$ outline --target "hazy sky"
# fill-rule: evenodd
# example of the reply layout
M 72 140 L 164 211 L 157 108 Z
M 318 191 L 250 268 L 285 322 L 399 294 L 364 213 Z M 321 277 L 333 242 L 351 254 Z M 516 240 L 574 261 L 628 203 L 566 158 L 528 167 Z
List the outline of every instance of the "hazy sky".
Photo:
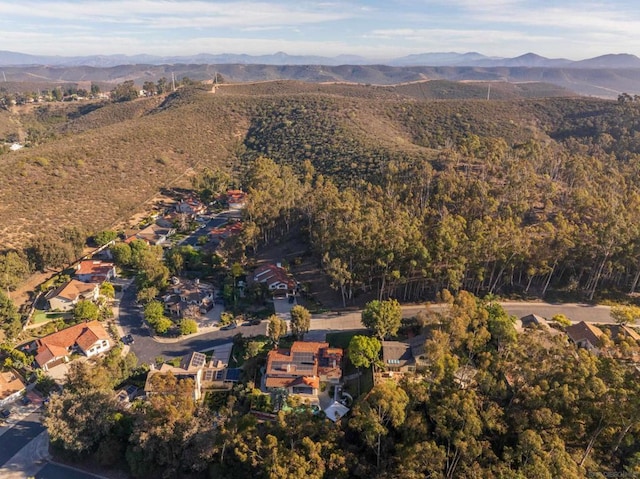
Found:
M 93 1 L 71 0 L 0 0 L 0 49 L 36 54 L 78 55 L 123 53 L 127 54 L 186 55 L 200 53 L 236 53 L 265 54 L 283 51 L 289 54 L 312 54 L 323 55 L 356 54 L 377 59 L 385 59 L 413 53 L 454 51 L 459 52 L 476 51 L 487 55 L 516 56 L 530 51 L 549 57 L 581 59 L 608 53 L 625 53 L 640 54 L 640 10 L 636 0 L 388 0 L 298 1 L 115 0 Z

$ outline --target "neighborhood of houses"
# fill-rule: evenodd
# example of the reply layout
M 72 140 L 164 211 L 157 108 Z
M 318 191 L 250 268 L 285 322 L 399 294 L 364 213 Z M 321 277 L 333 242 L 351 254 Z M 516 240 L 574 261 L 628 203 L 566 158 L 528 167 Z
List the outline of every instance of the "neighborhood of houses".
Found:
M 353 399 L 345 389 L 349 379 L 343 375 L 348 354 L 341 348 L 331 346 L 329 342 L 298 340 L 283 348 L 276 347 L 267 353 L 265 365 L 258 376 L 256 387 L 262 394 L 283 397 L 294 397 L 318 411 L 324 411 L 328 420 L 337 421 L 348 412 Z M 117 399 L 127 408 L 138 398 L 144 398 L 156 394 L 158 380 L 169 373 L 179 380 L 191 379 L 193 399 L 200 402 L 209 391 L 229 390 L 242 379 L 242 368 L 231 367 L 234 343 L 229 342 L 209 351 L 193 351 L 184 356 L 181 361 L 150 366 L 144 387 L 126 386 L 115 393 Z M 33 355 L 33 365 L 48 374 L 74 360 L 87 361 L 112 349 L 119 341 L 100 321 L 94 320 L 79 323 L 37 339 L 24 347 L 24 352 Z M 81 301 L 97 302 L 100 298 L 101 285 L 114 280 L 118 274 L 107 249 L 101 253 L 100 259 L 83 259 L 73 267 L 73 277 L 47 292 L 44 296 L 49 311 L 63 313 L 71 311 Z M 515 328 L 545 330 L 554 335 L 563 335 L 578 348 L 583 348 L 594 354 L 614 354 L 613 342 L 622 339 L 640 344 L 640 333 L 627 325 L 607 325 L 607 333 L 594 324 L 580 322 L 561 329 L 544 318 L 531 314 L 518 319 Z M 403 339 L 381 341 L 381 356 L 373 369 L 373 383 L 419 376 L 428 364 L 425 354 L 426 333 Z M 211 314 L 220 298 L 215 285 L 195 278 L 172 277 L 169 286 L 159 298 L 168 316 L 175 319 Z M 207 212 L 207 207 L 195 197 L 186 197 L 177 202 L 171 210 L 155 217 L 153 223 L 127 235 L 122 241 L 141 240 L 150 245 L 170 246 L 176 230 L 176 223 L 186 216 L 189 221 L 199 221 Z M 264 263 L 258 267 L 237 285 L 240 290 L 253 283 L 261 283 L 271 296 L 277 313 L 285 320 L 292 319 L 288 312 L 296 301 L 299 285 L 281 263 Z M 0 375 L 0 408 L 23 396 L 27 383 L 15 369 L 6 368 Z M 199 248 L 216 248 L 219 243 L 243 230 L 239 215 L 231 215 L 232 220 L 203 231 L 207 244 L 197 244 Z M 230 211 L 238 213 L 247 202 L 246 194 L 239 190 L 229 190 L 226 195 L 226 203 Z M 462 389 L 474 385 L 475 368 L 463 365 L 455 374 L 455 380 Z

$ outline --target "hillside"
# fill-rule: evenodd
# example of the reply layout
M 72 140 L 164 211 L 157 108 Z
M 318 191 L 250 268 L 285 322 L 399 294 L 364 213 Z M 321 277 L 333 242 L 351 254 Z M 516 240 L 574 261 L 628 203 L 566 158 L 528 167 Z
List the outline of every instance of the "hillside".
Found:
M 535 139 L 548 143 L 553 135 L 562 136 L 556 125 L 564 120 L 567 111 L 600 109 L 592 114 L 605 115 L 614 103 L 582 100 L 436 100 L 447 88 L 457 96 L 486 96 L 486 84 L 451 84 L 435 82 L 386 87 L 275 82 L 250 85 L 226 85 L 213 94 L 207 89 L 182 89 L 166 98 L 154 97 L 121 104 L 70 104 L 46 105 L 21 114 L 0 112 L 0 131 L 7 135 L 19 132 L 36 132 L 37 145 L 0 156 L 0 246 L 18 247 L 33 234 L 75 224 L 88 231 L 104 228 L 129 215 L 162 187 L 188 184 L 190 175 L 206 166 L 217 166 L 241 172 L 249 160 L 263 154 L 298 168 L 303 159 L 310 159 L 318 171 L 336 177 L 343 185 L 377 177 L 391 160 L 418 158 L 436 161 L 441 149 L 461 142 L 470 135 L 501 138 L 511 145 Z M 492 85 L 492 95 L 508 98 L 515 94 L 511 85 Z

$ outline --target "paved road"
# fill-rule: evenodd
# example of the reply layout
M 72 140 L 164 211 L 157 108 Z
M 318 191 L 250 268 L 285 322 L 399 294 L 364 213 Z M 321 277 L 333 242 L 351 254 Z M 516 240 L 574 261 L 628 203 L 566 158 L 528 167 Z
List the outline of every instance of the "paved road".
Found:
M 509 314 L 519 317 L 534 313 L 542 317 L 550 318 L 557 314 L 564 314 L 571 320 L 575 322 L 583 321 L 600 324 L 614 324 L 610 316 L 610 306 L 596 306 L 580 304 L 555 304 L 539 302 L 505 302 L 501 304 Z M 326 331 L 354 330 L 362 328 L 361 319 L 361 310 L 342 314 L 331 313 L 314 316 L 311 322 L 311 330 Z M 425 305 L 407 305 L 402 308 L 404 317 L 413 317 L 420 311 L 425 309 Z M 431 309 L 437 311 L 444 307 L 441 305 L 430 305 Z
M 13 456 L 45 430 L 44 426 L 40 423 L 40 412 L 37 411 L 30 414 L 18 422 L 12 427 L 0 436 L 0 467 L 8 462 Z
M 92 479 L 101 478 L 104 477 L 84 472 L 77 469 L 58 464 L 48 463 L 37 473 L 35 475 L 35 479 Z
M 204 228 L 199 229 L 192 233 L 180 242 L 180 245 L 186 245 L 197 246 L 199 237 L 204 235 L 206 236 L 211 229 L 220 227 L 228 221 L 228 217 L 226 212 L 221 213 L 212 218 L 206 223 Z
M 245 336 L 254 336 L 266 333 L 267 322 L 263 321 L 260 325 L 250 326 L 238 326 L 235 330 L 223 331 L 215 331 L 185 339 L 174 343 L 158 342 L 153 338 L 143 320 L 143 312 L 141 307 L 136 304 L 135 300 L 136 292 L 135 287 L 131 286 L 125 290 L 119 304 L 119 323 L 126 334 L 131 334 L 134 338 L 134 343 L 131 348 L 138 358 L 140 362 L 149 364 L 154 363 L 156 358 L 160 356 L 166 359 L 180 357 L 195 351 L 202 351 L 230 341 L 236 334 L 241 333 Z

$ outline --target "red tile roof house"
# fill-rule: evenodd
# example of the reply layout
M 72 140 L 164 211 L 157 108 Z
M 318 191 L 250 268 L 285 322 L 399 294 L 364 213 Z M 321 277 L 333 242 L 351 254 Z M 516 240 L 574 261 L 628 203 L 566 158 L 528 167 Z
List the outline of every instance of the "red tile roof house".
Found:
M 46 294 L 45 299 L 47 299 L 51 310 L 66 311 L 71 310 L 81 300 L 87 300 L 96 301 L 99 295 L 99 283 L 87 283 L 73 279 L 58 288 L 52 290 Z
M 604 334 L 601 330 L 594 325 L 582 321 L 566 328 L 566 332 L 569 337 L 577 346 L 588 350 L 595 353 L 599 353 L 599 347 L 600 339 Z
M 12 370 L 0 371 L 0 406 L 3 406 L 19 398 L 21 394 L 25 391 L 25 383 L 18 373 Z
M 102 283 L 116 277 L 116 272 L 115 265 L 109 262 L 105 262 L 98 260 L 83 260 L 76 265 L 75 270 L 75 275 L 78 280 L 84 282 Z
M 39 367 L 46 371 L 50 368 L 69 360 L 69 356 L 72 352 L 77 351 L 90 358 L 100 353 L 108 351 L 112 346 L 112 340 L 102 324 L 97 321 L 86 322 L 65 329 L 36 340 L 36 344 L 37 350 L 35 360 Z
M 246 206 L 247 198 L 247 194 L 241 190 L 227 190 L 227 203 L 230 209 L 240 210 Z
M 203 203 L 198 200 L 194 198 L 188 198 L 183 200 L 182 200 L 177 204 L 175 208 L 177 212 L 191 215 L 195 215 L 202 214 L 206 212 L 206 207 Z
M 328 343 L 320 342 L 307 342 L 297 341 L 292 344 L 291 349 L 281 349 L 270 351 L 267 357 L 267 363 L 263 389 L 268 392 L 280 388 L 286 389 L 290 394 L 295 394 L 311 396 L 317 396 L 321 382 L 338 384 L 342 374 L 341 363 L 343 355 L 343 350 L 338 348 L 330 348 Z
M 254 271 L 253 281 L 257 283 L 263 283 L 267 284 L 269 290 L 275 291 L 276 290 L 281 290 L 291 292 L 297 287 L 297 283 L 292 279 L 284 268 L 279 264 L 266 264 L 259 267 Z

